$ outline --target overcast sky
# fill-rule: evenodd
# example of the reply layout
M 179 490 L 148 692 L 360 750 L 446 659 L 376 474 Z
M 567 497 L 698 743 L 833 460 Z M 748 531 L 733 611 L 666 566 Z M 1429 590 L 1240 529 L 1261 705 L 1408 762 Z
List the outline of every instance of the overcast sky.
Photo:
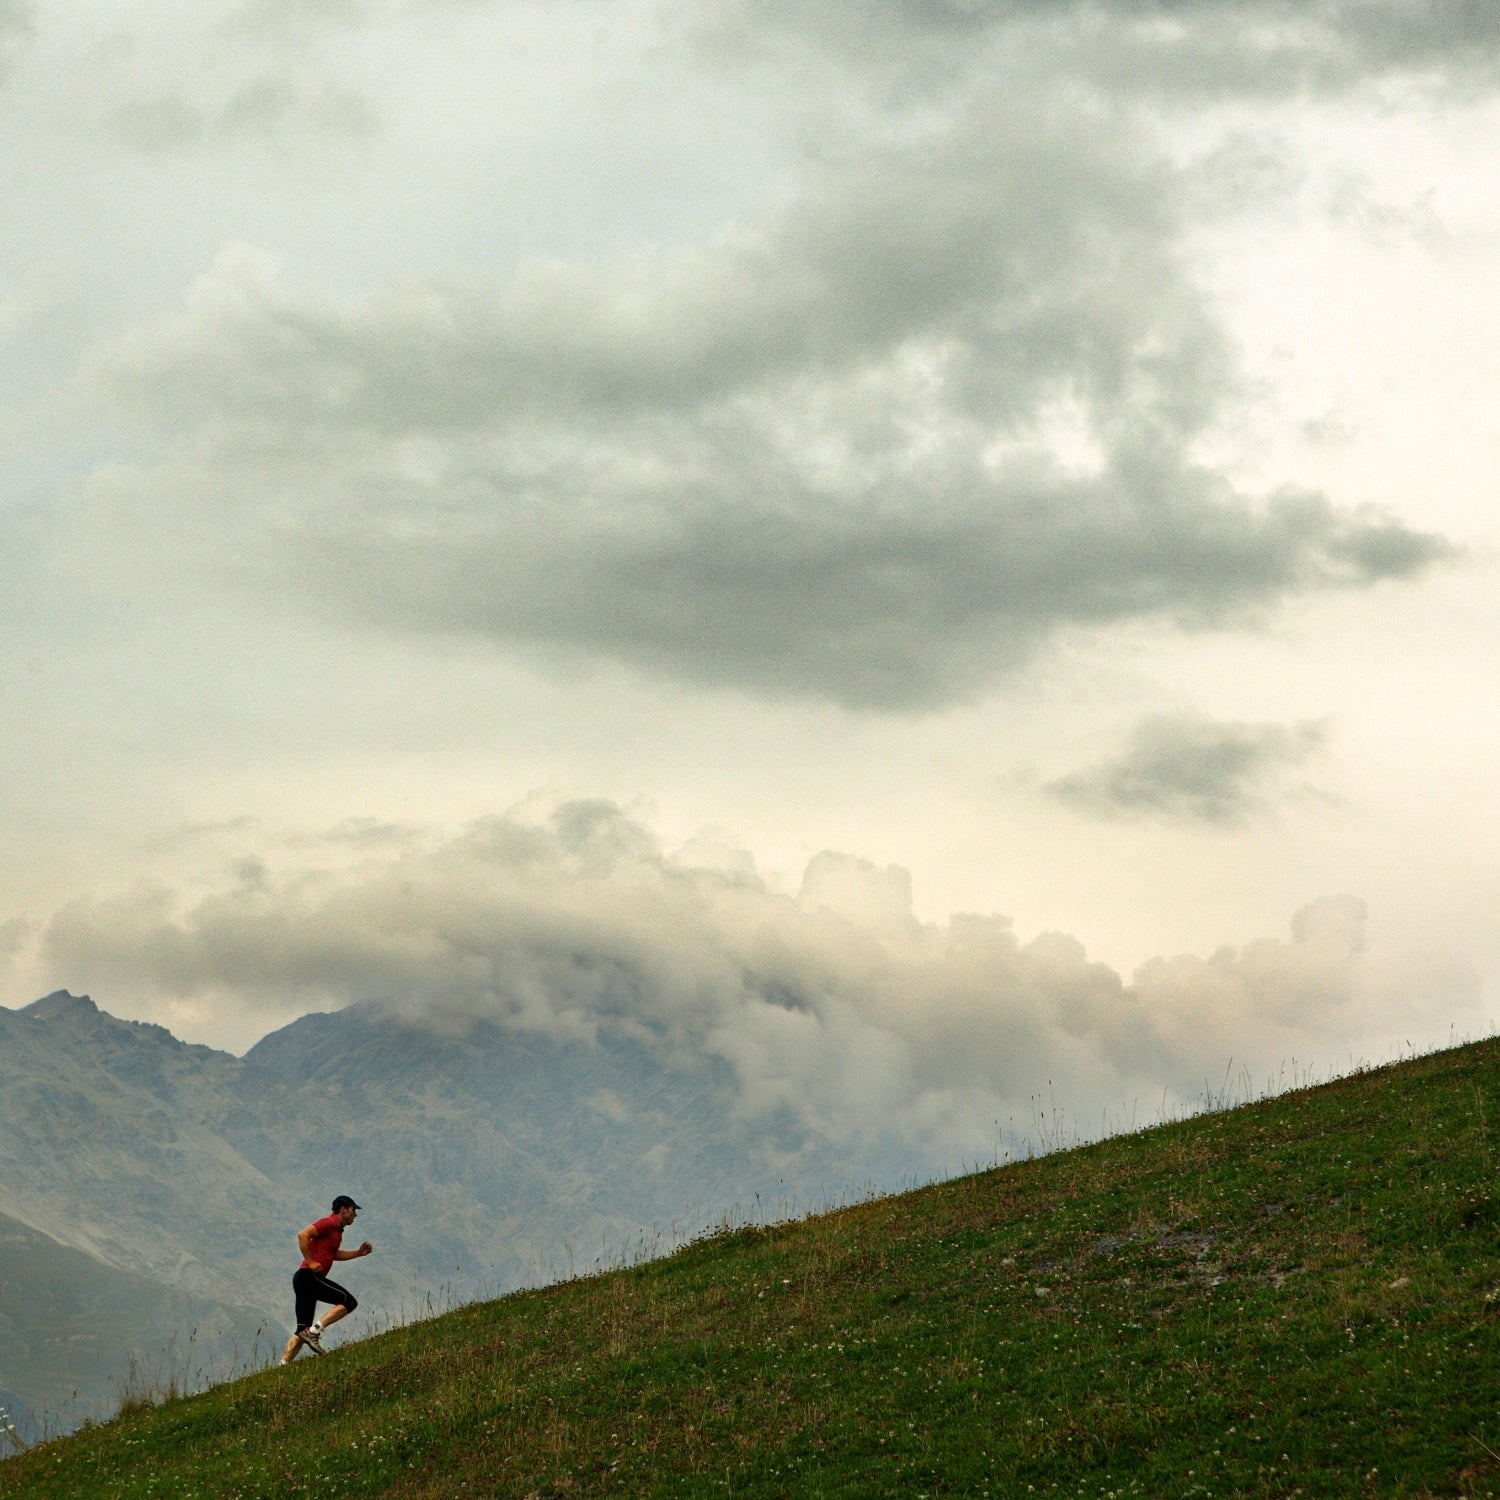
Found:
M 0 1002 L 19 1006 L 57 984 L 235 1051 L 297 1013 L 362 998 L 493 1006 L 519 1024 L 588 1032 L 614 1006 L 571 991 L 555 955 L 629 970 L 647 1022 L 730 1058 L 751 1101 L 828 1081 L 826 1119 L 885 1088 L 928 1121 L 1002 1073 L 1009 1098 L 1068 1066 L 1082 1108 L 1239 1059 L 1341 1063 L 1493 1029 L 1500 983 L 1496 520 L 1500 393 L 1500 10 L 1487 0 L 829 0 L 198 0 L 150 4 L 0 0 L 0 799 Z M 760 1014 L 768 985 L 811 1031 Z

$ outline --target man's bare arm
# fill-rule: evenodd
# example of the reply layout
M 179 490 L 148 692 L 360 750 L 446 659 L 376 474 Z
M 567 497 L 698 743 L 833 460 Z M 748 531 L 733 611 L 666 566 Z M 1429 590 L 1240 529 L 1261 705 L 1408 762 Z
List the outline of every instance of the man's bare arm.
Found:
M 311 1223 L 297 1234 L 297 1245 L 305 1261 L 311 1259 L 311 1243 L 317 1224 Z
M 344 1261 L 363 1257 L 372 1253 L 373 1247 L 369 1241 L 365 1241 L 356 1250 L 345 1250 L 341 1249 L 335 1252 L 334 1260 Z

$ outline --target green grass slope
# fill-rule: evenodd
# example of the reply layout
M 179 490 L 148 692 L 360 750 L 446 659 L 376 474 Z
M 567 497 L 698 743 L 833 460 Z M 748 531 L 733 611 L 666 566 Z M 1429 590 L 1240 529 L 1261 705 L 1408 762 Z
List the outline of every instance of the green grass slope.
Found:
M 1458 1496 L 1500 1491 L 1500 1220 L 1493 1188 L 1500 1042 L 1490 1040 L 1280 1098 L 972 1176 L 785 1226 L 720 1235 L 651 1264 L 467 1308 L 116 1420 L 0 1464 L 0 1497 L 574 1496 Z

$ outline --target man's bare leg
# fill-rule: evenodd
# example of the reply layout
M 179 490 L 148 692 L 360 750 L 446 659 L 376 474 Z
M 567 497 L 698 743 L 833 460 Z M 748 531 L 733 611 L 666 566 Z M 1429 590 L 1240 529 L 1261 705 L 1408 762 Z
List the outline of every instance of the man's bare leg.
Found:
M 290 1338 L 284 1350 L 281 1361 L 283 1365 L 290 1364 L 302 1351 L 304 1344 L 298 1332 L 294 1333 Z M 317 1321 L 323 1331 L 346 1315 L 349 1309 L 341 1303 L 333 1306 Z
M 335 1304 L 309 1327 L 309 1336 L 313 1342 L 304 1339 L 301 1332 L 294 1333 L 288 1346 L 289 1354 L 284 1356 L 283 1363 L 289 1363 L 306 1343 L 317 1355 L 324 1352 L 316 1340 L 321 1333 L 326 1332 L 329 1326 L 347 1315 L 349 1308 L 341 1304 Z

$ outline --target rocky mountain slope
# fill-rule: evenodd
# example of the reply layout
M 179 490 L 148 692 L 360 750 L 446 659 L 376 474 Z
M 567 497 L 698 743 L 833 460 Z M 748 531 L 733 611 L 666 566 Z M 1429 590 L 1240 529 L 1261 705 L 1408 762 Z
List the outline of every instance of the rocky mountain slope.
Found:
M 230 1302 L 216 1302 L 113 1267 L 0 1213 L 0 1402 L 24 1439 L 70 1428 L 86 1417 L 108 1415 L 134 1382 L 142 1389 L 161 1389 L 180 1373 L 195 1368 L 208 1377 L 221 1377 L 256 1364 L 271 1346 L 273 1331 L 260 1323 L 253 1313 Z

